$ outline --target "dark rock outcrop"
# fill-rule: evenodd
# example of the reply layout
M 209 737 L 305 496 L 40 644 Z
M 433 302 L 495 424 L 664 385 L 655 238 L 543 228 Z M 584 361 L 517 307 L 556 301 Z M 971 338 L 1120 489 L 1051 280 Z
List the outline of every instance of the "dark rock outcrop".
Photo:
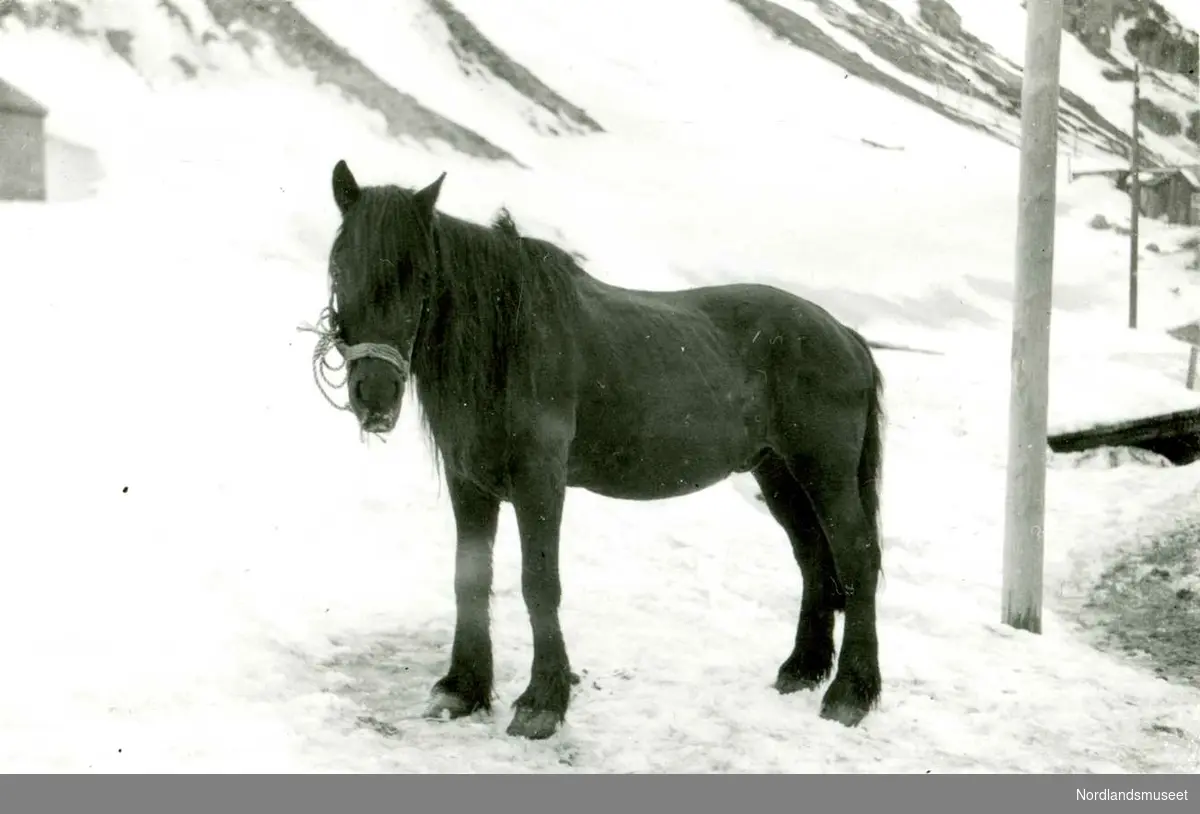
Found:
M 1135 24 L 1126 33 L 1124 39 L 1126 47 L 1144 64 L 1155 69 L 1187 77 L 1197 83 L 1197 61 L 1200 56 L 1200 44 L 1197 39 L 1197 33 L 1186 31 L 1171 18 L 1161 6 L 1152 1 L 1144 3 L 1123 3 L 1120 12 L 1122 17 L 1135 20 Z
M 959 38 L 962 34 L 962 22 L 961 15 L 945 0 L 919 0 L 918 7 L 920 19 L 940 36 L 950 39 Z
M 919 0 L 917 23 L 912 23 L 879 0 L 855 0 L 862 13 L 855 13 L 834 0 L 811 0 L 823 20 L 858 39 L 867 49 L 910 76 L 992 108 L 994 115 L 969 114 L 960 102 L 933 97 L 893 73 L 886 72 L 841 45 L 804 16 L 769 0 L 730 0 L 781 39 L 823 57 L 849 73 L 917 103 L 953 121 L 983 131 L 1007 143 L 1015 144 L 1021 100 L 1022 70 L 964 27 L 961 17 L 948 0 Z M 1063 137 L 1092 145 L 1115 155 L 1128 156 L 1132 143 L 1124 129 L 1105 118 L 1096 107 L 1065 86 L 1060 89 L 1062 101 L 1059 117 Z M 1143 146 L 1143 157 L 1147 164 L 1161 163 L 1158 156 Z M 1161 107 L 1155 114 L 1155 125 L 1164 130 L 1171 128 L 1170 122 L 1160 120 Z M 1115 82 L 1121 67 L 1113 63 L 1111 77 Z
M 1140 97 L 1138 104 L 1139 120 L 1143 126 L 1155 133 L 1167 137 L 1177 136 L 1183 131 L 1183 127 L 1178 116 L 1173 112 L 1162 108 L 1146 97 Z
M 260 34 L 262 39 L 271 43 L 286 63 L 313 71 L 318 81 L 336 87 L 348 97 L 383 115 L 390 133 L 397 137 L 409 136 L 422 141 L 437 140 L 467 154 L 494 160 L 517 161 L 508 152 L 494 145 L 478 133 L 423 106 L 412 96 L 396 89 L 383 80 L 344 48 L 329 37 L 290 3 L 283 0 L 203 0 L 217 23 L 229 33 L 241 27 Z
M 520 94 L 557 117 L 567 128 L 580 132 L 603 132 L 603 127 L 584 110 L 573 104 L 549 87 L 530 71 L 489 40 L 471 21 L 468 17 L 460 12 L 447 0 L 426 0 L 446 25 L 451 37 L 450 46 L 463 66 L 477 65 L 508 84 Z

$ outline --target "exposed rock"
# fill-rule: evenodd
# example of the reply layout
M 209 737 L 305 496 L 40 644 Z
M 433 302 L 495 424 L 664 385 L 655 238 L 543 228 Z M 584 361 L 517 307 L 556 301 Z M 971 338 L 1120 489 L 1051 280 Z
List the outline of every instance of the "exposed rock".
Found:
M 750 16 L 782 40 L 824 58 L 851 74 L 925 107 L 955 122 L 981 131 L 1012 144 L 1017 143 L 1009 134 L 989 128 L 983 122 L 967 117 L 950 106 L 926 94 L 892 75 L 881 70 L 855 53 L 846 49 L 812 22 L 790 9 L 767 0 L 731 0 Z M 829 13 L 842 15 L 836 21 L 842 25 L 848 25 L 846 12 L 840 6 Z M 869 46 L 872 40 L 864 39 Z
M 461 63 L 477 62 L 493 75 L 510 85 L 519 93 L 565 122 L 584 132 L 603 132 L 603 127 L 584 110 L 576 106 L 546 85 L 531 72 L 494 44 L 464 15 L 447 0 L 426 0 L 445 23 L 452 38 L 450 45 Z
M 130 65 L 136 68 L 136 64 L 133 53 L 133 36 L 130 31 L 124 30 L 109 29 L 104 31 L 104 36 L 111 49 Z
M 1197 81 L 1197 61 L 1200 56 L 1200 45 L 1197 40 L 1197 33 L 1187 31 L 1173 21 L 1157 3 L 1150 2 L 1142 6 L 1126 6 L 1121 9 L 1124 17 L 1136 17 L 1135 23 L 1124 36 L 1126 47 L 1141 61 L 1152 68 L 1189 77 L 1193 82 Z
M 1116 82 L 1132 82 L 1134 77 L 1134 73 L 1132 69 L 1122 66 L 1116 67 L 1106 67 L 1102 69 L 1102 74 L 1106 80 Z
M 85 33 L 81 10 L 77 4 L 60 0 L 42 0 L 42 2 L 22 2 L 18 0 L 9 0 L 0 3 L 0 25 L 10 16 L 14 17 L 27 27 L 34 28 L 50 28 L 66 33 L 81 35 Z
M 833 0 L 810 0 L 827 22 L 852 35 L 875 54 L 913 77 L 984 103 L 992 111 L 966 116 L 959 104 L 929 97 L 904 79 L 882 71 L 836 42 L 802 15 L 769 0 L 731 0 L 779 37 L 826 59 L 854 75 L 922 105 L 954 121 L 984 131 L 1009 144 L 1015 144 L 1015 121 L 1006 126 L 1001 116 L 1020 117 L 1022 70 L 961 26 L 961 18 L 945 1 L 927 0 L 921 7 L 926 26 L 913 25 L 901 16 L 880 7 L 877 0 L 856 0 L 860 14 Z M 1128 155 L 1131 140 L 1122 128 L 1105 118 L 1096 108 L 1067 87 L 1062 87 L 1059 119 L 1063 135 L 1116 155 Z M 1143 157 L 1147 164 L 1163 163 L 1159 157 L 1143 145 Z
M 857 4 L 868 14 L 884 22 L 894 25 L 901 25 L 905 23 L 903 16 L 881 0 L 856 0 Z
M 1111 45 L 1111 33 L 1117 17 L 1117 0 L 1065 0 L 1063 11 L 1063 30 L 1067 33 L 1075 34 L 1079 41 L 1095 55 L 1108 58 Z
M 337 88 L 350 98 L 382 114 L 392 135 L 399 137 L 410 136 L 422 141 L 436 140 L 446 143 L 464 153 L 490 159 L 517 162 L 510 153 L 494 145 L 478 133 L 423 106 L 415 98 L 392 87 L 327 35 L 287 0 L 204 0 L 215 21 L 231 35 L 260 32 L 286 63 L 313 71 L 318 81 Z
M 1124 36 L 1125 45 L 1142 63 L 1151 68 L 1190 77 L 1195 81 L 1198 49 L 1196 32 L 1185 31 L 1158 3 L 1127 0 L 1064 0 L 1063 30 L 1073 35 L 1094 55 L 1111 61 L 1112 34 L 1121 20 L 1134 22 Z
M 158 6 L 191 36 L 196 36 L 190 19 L 172 0 L 158 0 Z
M 1183 126 L 1176 114 L 1157 105 L 1151 100 L 1143 96 L 1139 100 L 1138 104 L 1139 120 L 1143 126 L 1155 133 L 1167 137 L 1178 136 L 1183 130 Z
M 234 43 L 252 57 L 264 46 L 271 46 L 287 63 L 313 72 L 319 82 L 332 85 L 350 98 L 382 114 L 391 135 L 410 136 L 422 141 L 439 140 L 469 155 L 520 163 L 508 152 L 488 141 L 481 135 L 421 105 L 415 98 L 390 86 L 329 37 L 286 0 L 202 0 L 218 26 L 215 30 L 198 31 L 177 0 L 158 0 L 153 6 L 202 49 L 221 41 Z M 84 5 L 62 0 L 0 0 L 0 24 L 11 18 L 28 28 L 52 29 L 88 41 L 104 43 L 139 72 L 133 31 L 90 26 L 81 9 Z M 195 51 L 186 58 L 178 53 L 169 59 L 185 78 L 195 77 L 199 71 L 196 60 L 201 55 Z
M 178 55 L 173 55 L 171 60 L 180 70 L 183 75 L 189 79 L 194 78 L 198 73 L 198 69 L 190 62 L 186 59 Z
M 945 0 L 918 0 L 919 18 L 936 33 L 944 37 L 952 39 L 960 37 L 962 33 L 962 22 L 961 15 Z
M 824 58 L 850 73 L 961 124 L 987 133 L 1010 144 L 1016 144 L 1014 120 L 1020 113 L 1021 69 L 964 28 L 952 0 L 917 0 L 921 24 L 911 23 L 883 0 L 811 0 L 800 13 L 768 0 L 731 0 L 779 37 Z M 250 54 L 272 44 L 286 61 L 314 72 L 319 81 L 336 86 L 349 97 L 383 114 L 391 133 L 444 141 L 470 154 L 516 160 L 472 130 L 443 117 L 382 80 L 284 0 L 203 0 L 219 23 L 217 31 L 195 31 L 179 0 L 157 0 L 156 6 L 200 42 L 234 41 Z M 1129 69 L 1116 64 L 1105 42 L 1120 20 L 1136 21 L 1125 39 L 1150 69 L 1179 72 L 1195 81 L 1196 35 L 1183 29 L 1154 0 L 1066 0 L 1064 26 L 1111 63 L 1103 69 L 1109 81 L 1129 81 Z M 451 31 L 450 47 L 464 65 L 493 75 L 557 118 L 551 128 L 590 132 L 602 130 L 601 125 L 493 44 L 448 0 L 426 0 Z M 1122 157 L 1129 152 L 1124 120 L 1118 127 L 1064 86 L 1059 118 L 1064 136 Z M 59 0 L 0 0 L 0 21 L 12 15 L 26 24 L 79 32 L 86 26 L 78 4 Z M 1142 118 L 1148 130 L 1169 137 L 1182 135 L 1200 145 L 1200 113 L 1193 111 L 1184 120 L 1159 103 L 1173 86 L 1158 80 L 1153 101 L 1143 97 Z M 888 64 L 863 58 L 808 20 L 815 12 L 840 30 L 848 32 Z M 103 40 L 128 60 L 135 56 L 128 32 L 89 31 L 86 36 Z M 192 76 L 204 57 L 193 51 L 186 60 L 173 60 L 185 76 Z M 890 70 L 890 66 L 954 94 L 925 92 L 921 84 Z M 1149 165 L 1165 163 L 1143 144 L 1143 159 Z M 974 101 L 964 106 L 959 100 L 964 96 Z

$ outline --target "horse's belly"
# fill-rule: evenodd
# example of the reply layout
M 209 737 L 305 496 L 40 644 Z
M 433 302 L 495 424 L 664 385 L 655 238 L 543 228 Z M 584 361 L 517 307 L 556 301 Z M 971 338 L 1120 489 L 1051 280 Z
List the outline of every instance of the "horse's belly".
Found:
M 609 497 L 628 499 L 656 499 L 685 495 L 704 489 L 745 468 L 761 450 L 762 445 L 738 423 L 732 421 L 716 426 L 678 426 L 673 428 L 628 426 L 619 431 L 600 436 L 586 431 L 577 436 L 572 446 L 568 475 L 570 484 Z

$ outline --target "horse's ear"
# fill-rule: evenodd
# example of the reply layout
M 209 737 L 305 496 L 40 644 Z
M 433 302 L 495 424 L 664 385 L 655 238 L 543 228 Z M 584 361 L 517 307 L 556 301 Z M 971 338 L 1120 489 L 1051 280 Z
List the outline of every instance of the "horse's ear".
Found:
M 332 178 L 332 186 L 334 199 L 340 211 L 344 215 L 353 204 L 359 199 L 361 191 L 357 182 L 345 161 L 340 159 L 333 169 Z
M 414 194 L 414 198 L 419 208 L 424 215 L 431 218 L 434 212 L 439 195 L 441 186 L 446 176 L 444 171 L 434 182 Z

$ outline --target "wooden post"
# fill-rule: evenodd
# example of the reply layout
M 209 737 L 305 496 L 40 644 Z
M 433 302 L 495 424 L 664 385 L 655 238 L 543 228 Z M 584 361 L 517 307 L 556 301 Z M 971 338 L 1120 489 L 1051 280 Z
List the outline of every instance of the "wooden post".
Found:
M 1186 380 L 1186 387 L 1190 390 L 1196 390 L 1200 389 L 1200 345 L 1192 345 L 1190 349 L 1189 359 Z
M 1034 633 L 1041 633 L 1049 365 L 1049 350 L 1056 193 L 1058 108 L 1063 0 L 1028 0 L 1021 112 L 1021 149 L 1015 285 L 1013 311 L 1007 486 L 1003 560 L 1002 623 Z
M 1140 64 L 1135 61 L 1133 81 L 1132 142 L 1131 146 L 1129 188 L 1131 203 L 1129 294 L 1129 329 L 1136 329 L 1138 322 L 1138 255 L 1139 251 L 1140 191 Z

